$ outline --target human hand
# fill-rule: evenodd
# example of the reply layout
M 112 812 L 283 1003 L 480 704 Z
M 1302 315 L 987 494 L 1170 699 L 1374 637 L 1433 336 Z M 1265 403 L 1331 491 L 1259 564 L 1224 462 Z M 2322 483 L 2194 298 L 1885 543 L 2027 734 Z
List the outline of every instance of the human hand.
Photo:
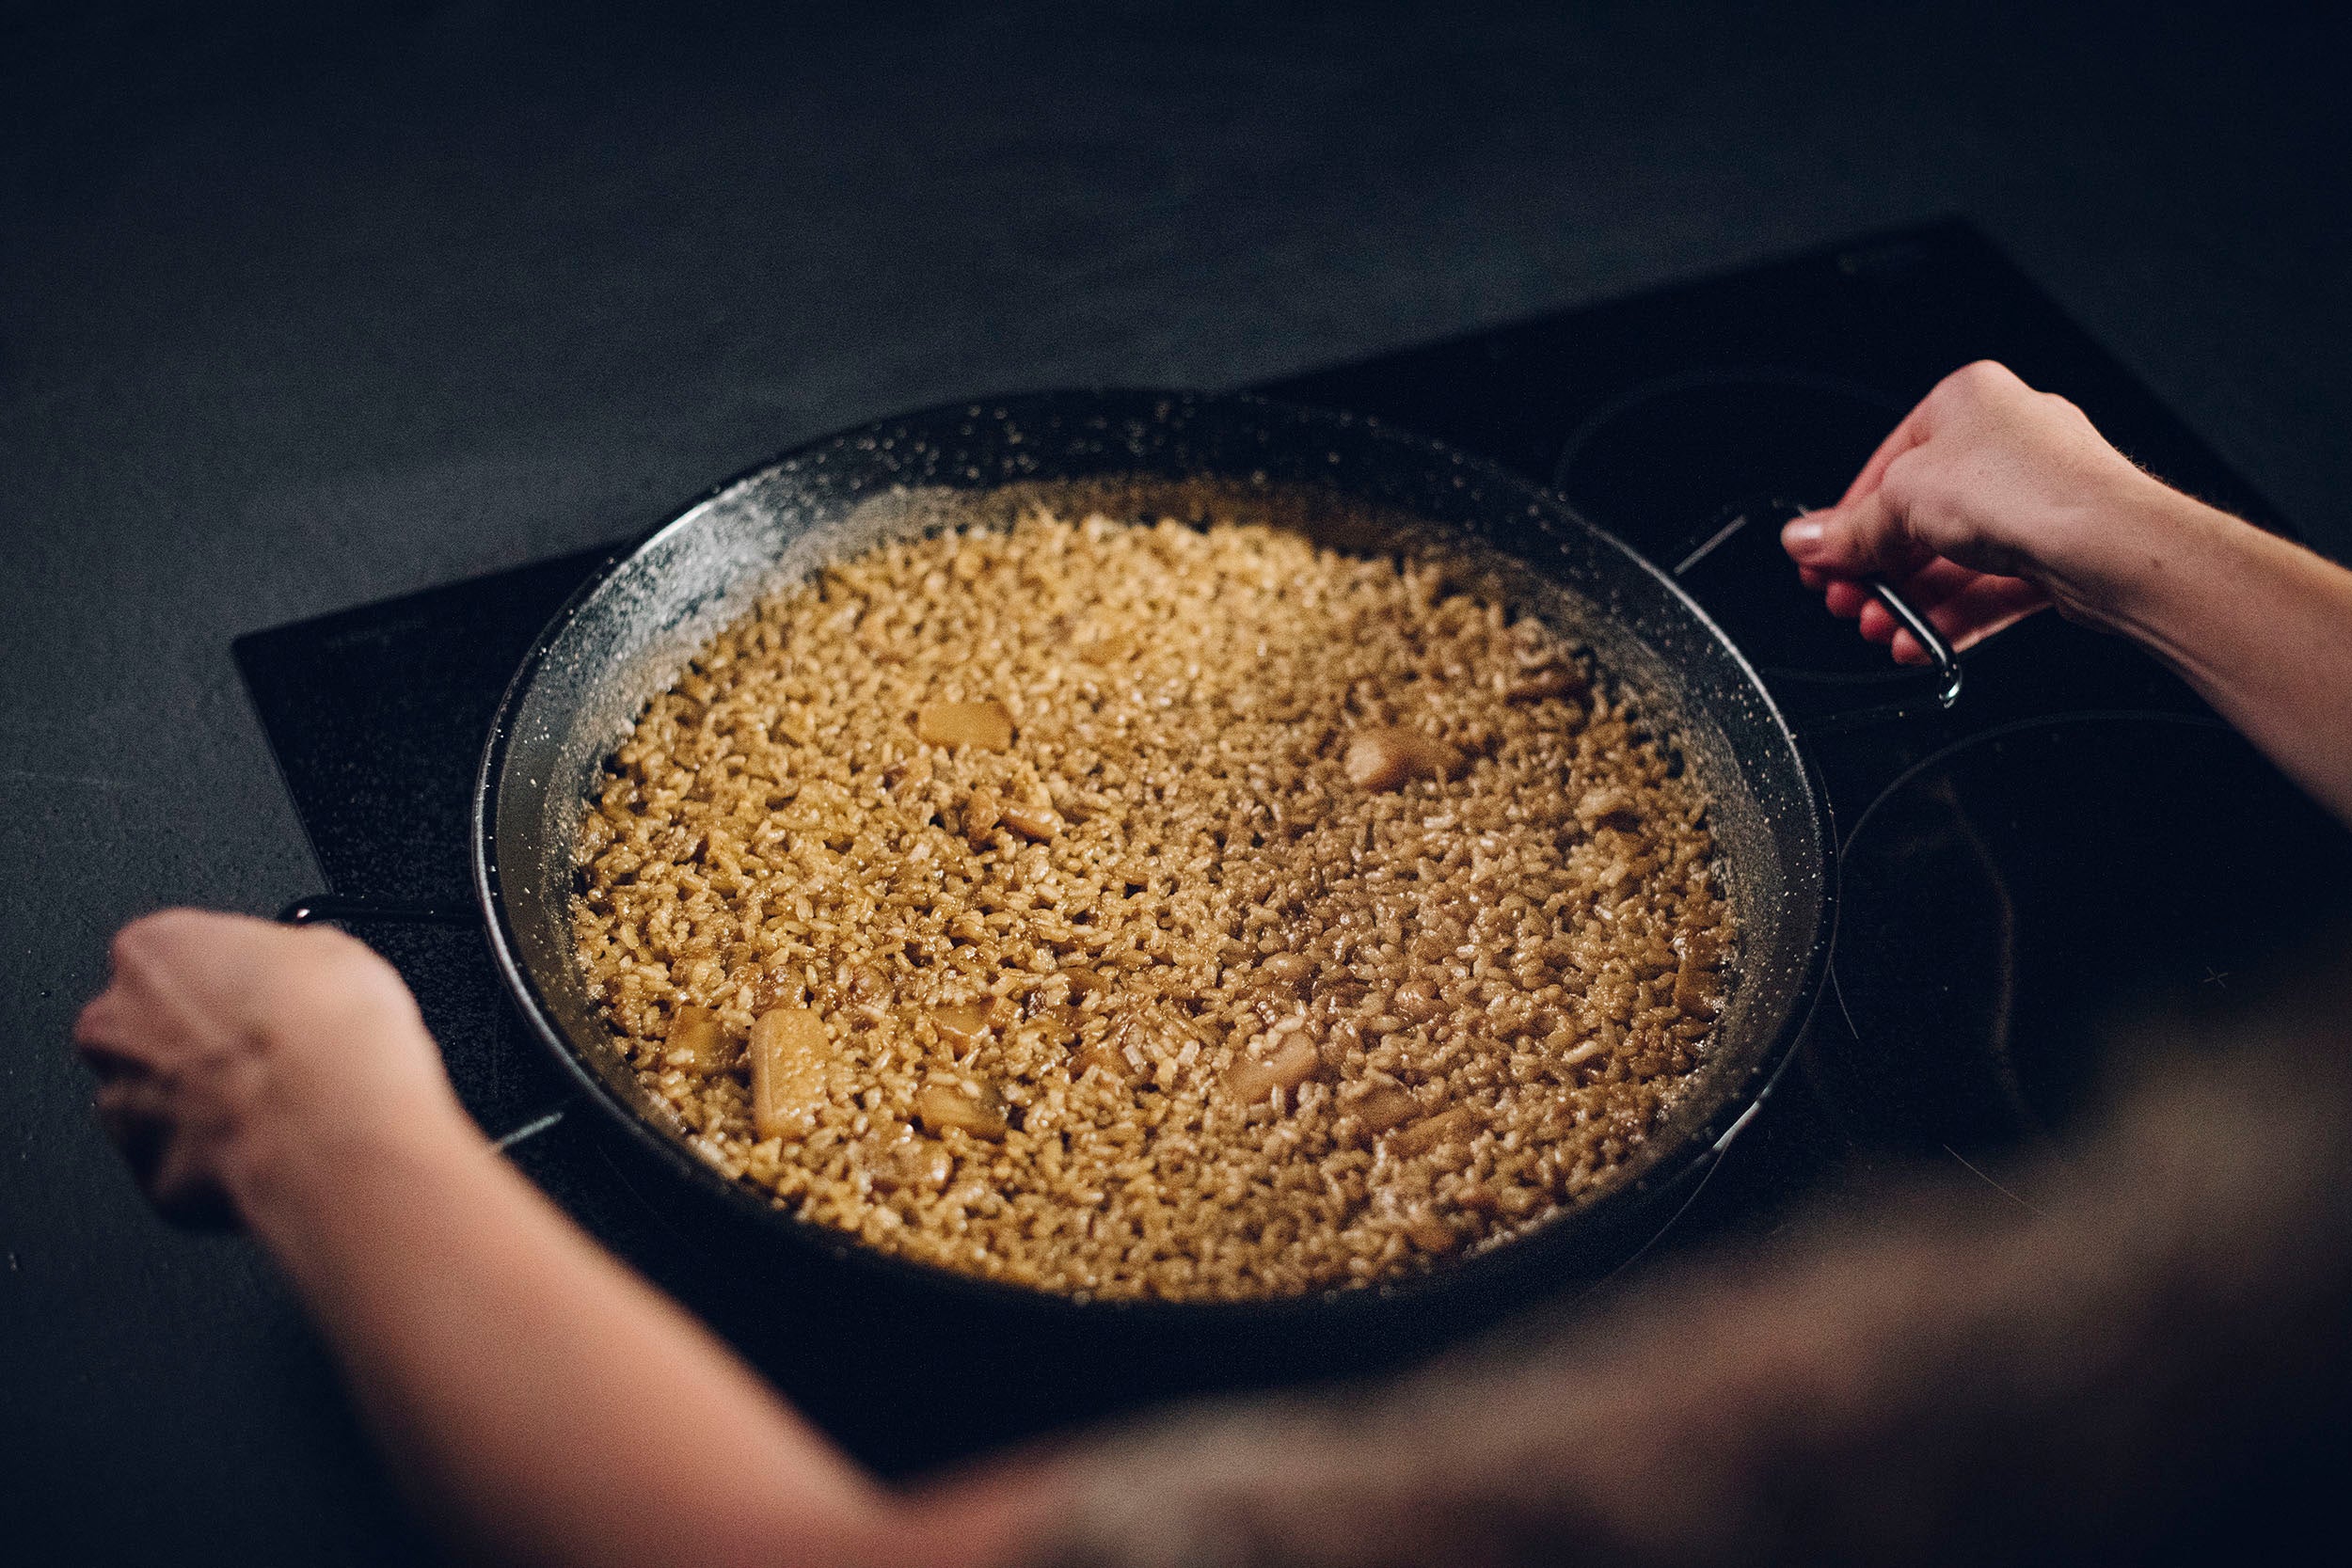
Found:
M 2141 520 L 2179 499 L 2106 443 L 2078 408 L 2059 396 L 2036 392 L 2002 365 L 1981 360 L 1948 374 L 1884 439 L 1837 504 L 1792 521 L 1783 529 L 1783 543 L 1807 586 L 1823 592 L 1831 612 L 1857 620 L 1863 636 L 1889 647 L 1899 663 L 1926 663 L 1928 653 L 1872 595 L 1866 579 L 1880 576 L 1894 584 L 1956 648 L 1965 648 L 2046 605 L 2088 625 L 2112 626 L 2116 577 Z
M 403 982 L 389 965 L 355 939 L 324 927 L 295 930 L 246 917 L 173 909 L 125 926 L 113 942 L 111 981 L 76 1020 L 72 1037 L 100 1077 L 99 1116 L 151 1199 L 167 1216 L 191 1223 L 234 1223 L 248 1186 L 295 1153 L 325 1150 L 355 1155 L 393 1128 L 437 1124 L 457 1107 L 435 1047 Z

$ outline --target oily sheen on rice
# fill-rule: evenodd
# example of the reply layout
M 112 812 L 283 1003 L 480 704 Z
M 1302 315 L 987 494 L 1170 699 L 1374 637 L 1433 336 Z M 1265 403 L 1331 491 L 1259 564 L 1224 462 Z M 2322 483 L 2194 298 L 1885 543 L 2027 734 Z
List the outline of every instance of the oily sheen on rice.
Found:
M 1706 1054 L 1732 935 L 1700 796 L 1582 656 L 1544 625 L 1449 589 L 1443 561 L 1356 558 L 1247 520 L 1197 526 L 1037 515 L 1002 532 L 974 529 L 877 548 L 774 595 L 716 640 L 621 744 L 580 833 L 579 960 L 648 1089 L 676 1107 L 707 1158 L 804 1218 L 946 1268 L 1073 1295 L 1262 1298 L 1378 1279 L 1512 1236 L 1615 1179 Z

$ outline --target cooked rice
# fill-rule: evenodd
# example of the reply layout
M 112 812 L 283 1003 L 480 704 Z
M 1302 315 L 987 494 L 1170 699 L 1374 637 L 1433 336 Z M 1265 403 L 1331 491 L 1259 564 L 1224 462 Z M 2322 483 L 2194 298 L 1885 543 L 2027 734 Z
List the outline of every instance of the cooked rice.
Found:
M 1373 1281 L 1515 1235 L 1622 1175 L 1706 1053 L 1730 934 L 1700 794 L 1581 655 L 1543 624 L 1448 589 L 1438 564 L 1347 556 L 1263 524 L 1069 522 L 1037 514 L 1005 532 L 973 529 L 876 548 L 772 596 L 720 637 L 635 725 L 580 830 L 580 959 L 648 1090 L 675 1107 L 706 1157 L 798 1215 L 916 1259 L 1049 1291 L 1101 1297 L 1254 1298 Z M 772 1094 L 801 1096 L 794 1120 L 765 1139 L 755 1129 L 745 1043 L 759 1014 L 806 1007 L 817 1054 Z

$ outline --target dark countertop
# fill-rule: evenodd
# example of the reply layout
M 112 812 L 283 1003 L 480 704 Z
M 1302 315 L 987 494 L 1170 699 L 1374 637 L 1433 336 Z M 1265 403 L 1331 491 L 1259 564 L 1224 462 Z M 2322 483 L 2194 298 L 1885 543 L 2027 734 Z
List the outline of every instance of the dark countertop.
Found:
M 238 633 L 627 534 L 720 477 L 824 430 L 961 394 L 1090 382 L 1236 385 L 1951 211 L 1969 214 L 2324 550 L 2352 554 L 2352 280 L 2339 24 L 2150 8 L 2119 32 L 2106 9 L 2001 5 L 1930 21 L 1867 5 L 1765 18 L 1710 6 L 1373 8 L 915 8 L 738 25 L 710 5 L 673 30 L 577 8 L 405 4 L 358 24 L 252 0 L 224 7 L 14 7 L 0 21 L 0 1128 L 8 1161 L 0 1184 L 0 1520 L 72 1560 L 356 1561 L 420 1554 L 300 1315 L 248 1244 L 153 1222 L 95 1132 L 63 1035 L 123 918 L 174 901 L 266 911 L 316 880 L 227 651 Z

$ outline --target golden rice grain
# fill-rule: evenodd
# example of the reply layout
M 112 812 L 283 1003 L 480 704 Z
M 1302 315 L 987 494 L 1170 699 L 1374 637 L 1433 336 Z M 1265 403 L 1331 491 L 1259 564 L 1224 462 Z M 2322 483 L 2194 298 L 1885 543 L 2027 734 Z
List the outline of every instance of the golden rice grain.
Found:
M 715 641 L 621 745 L 580 831 L 576 933 L 582 968 L 648 1089 L 675 1106 L 709 1159 L 803 1218 L 935 1264 L 1051 1291 L 1107 1296 L 1252 1297 L 1371 1281 L 1520 1232 L 1606 1180 L 1637 1153 L 1703 1054 L 1724 990 L 1730 932 L 1700 798 L 1579 655 L 1542 624 L 1448 589 L 1438 565 L 1349 557 L 1261 524 L 1139 524 L 1031 516 L 1005 533 L 973 530 L 880 547 L 773 596 Z

